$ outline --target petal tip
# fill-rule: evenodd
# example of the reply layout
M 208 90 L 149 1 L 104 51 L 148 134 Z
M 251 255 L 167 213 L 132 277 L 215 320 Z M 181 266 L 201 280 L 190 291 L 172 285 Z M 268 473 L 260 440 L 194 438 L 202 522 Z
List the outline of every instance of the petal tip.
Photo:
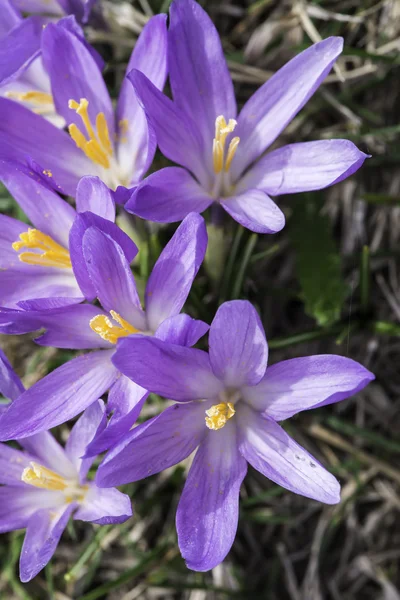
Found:
M 325 46 L 334 53 L 338 55 L 343 51 L 344 43 L 344 38 L 339 36 L 331 36 L 321 41 L 320 44 Z
M 341 488 L 340 484 L 338 480 L 332 476 L 332 478 L 334 481 L 333 485 L 331 489 L 326 491 L 326 492 L 327 497 L 322 501 L 326 504 L 333 505 L 339 504 L 341 501 Z

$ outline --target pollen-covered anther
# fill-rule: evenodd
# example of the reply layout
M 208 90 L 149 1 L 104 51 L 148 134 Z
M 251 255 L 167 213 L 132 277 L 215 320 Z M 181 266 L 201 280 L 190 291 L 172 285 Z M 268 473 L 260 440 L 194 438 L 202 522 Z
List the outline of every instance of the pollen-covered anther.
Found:
M 10 99 L 28 103 L 32 105 L 32 111 L 37 114 L 45 114 L 50 113 L 55 111 L 55 108 L 52 95 L 48 93 L 34 90 L 25 92 L 19 92 L 11 90 L 6 92 L 5 96 Z
M 78 148 L 82 149 L 85 154 L 95 163 L 107 169 L 110 169 L 110 160 L 113 155 L 113 147 L 110 138 L 107 122 L 104 113 L 98 113 L 96 117 L 95 129 L 92 124 L 88 112 L 89 101 L 83 97 L 79 103 L 72 99 L 68 103 L 70 109 L 74 110 L 81 118 L 86 131 L 87 138 L 78 127 L 73 123 L 69 125 L 68 129 L 71 136 Z
M 39 251 L 37 252 L 21 252 L 18 256 L 20 261 L 27 264 L 60 268 L 72 268 L 69 251 L 56 242 L 49 236 L 38 230 L 29 228 L 27 232 L 24 232 L 19 235 L 20 240 L 13 243 L 12 248 L 17 252 L 25 248 Z
M 205 411 L 206 415 L 205 419 L 207 427 L 212 430 L 218 430 L 225 426 L 226 422 L 234 416 L 235 412 L 234 405 L 230 402 L 226 402 L 211 406 L 211 408 Z
M 230 118 L 227 124 L 225 117 L 221 115 L 216 118 L 215 125 L 215 137 L 213 141 L 213 167 L 216 174 L 220 173 L 222 170 L 229 171 L 233 159 L 240 141 L 240 137 L 236 137 L 231 140 L 226 157 L 225 156 L 225 151 L 226 139 L 229 134 L 233 132 L 237 124 L 236 120 Z
M 61 476 L 55 472 L 35 462 L 31 462 L 29 467 L 25 468 L 20 479 L 25 483 L 38 488 L 55 491 L 64 491 L 68 486 L 68 482 Z
M 129 336 L 140 331 L 134 327 L 117 313 L 111 309 L 110 314 L 116 324 L 115 325 L 107 315 L 98 315 L 91 319 L 89 324 L 92 330 L 99 335 L 103 339 L 113 344 L 116 344 L 119 338 Z

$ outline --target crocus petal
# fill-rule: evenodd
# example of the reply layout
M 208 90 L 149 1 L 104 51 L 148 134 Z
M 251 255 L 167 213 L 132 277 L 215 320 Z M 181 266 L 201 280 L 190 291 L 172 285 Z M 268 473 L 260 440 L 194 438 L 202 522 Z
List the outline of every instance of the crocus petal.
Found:
M 5 485 L 18 486 L 26 488 L 26 484 L 20 479 L 25 468 L 29 467 L 30 461 L 34 460 L 33 457 L 28 455 L 5 444 L 0 443 L 0 484 Z
M 343 39 L 338 37 L 330 37 L 312 46 L 296 56 L 270 78 L 246 103 L 239 115 L 235 136 L 240 137 L 240 142 L 232 164 L 232 169 L 238 176 L 265 151 L 306 103 L 316 90 L 329 72 L 343 48 Z
M 256 189 L 249 189 L 235 197 L 224 198 L 220 203 L 223 207 L 236 221 L 245 227 L 257 233 L 270 234 L 280 231 L 285 226 L 285 217 L 283 213 L 275 203 L 263 191 Z
M 212 204 L 213 199 L 186 170 L 176 167 L 167 167 L 152 174 L 136 187 L 132 195 L 125 205 L 126 210 L 142 218 L 158 222 L 173 222 L 182 220 L 191 212 L 201 213 Z
M 334 504 L 340 502 L 340 486 L 338 481 L 317 461 L 303 448 L 299 445 L 272 419 L 264 417 L 242 402 L 237 405 L 236 416 L 238 425 L 239 450 L 246 460 L 258 471 L 277 484 L 291 491 L 328 504 Z
M 132 515 L 132 507 L 130 497 L 113 488 L 109 489 L 102 489 L 92 484 L 87 494 L 84 501 L 80 506 L 74 516 L 74 520 L 79 520 L 92 522 L 96 524 L 102 525 L 122 523 L 129 519 Z
M 107 311 L 115 310 L 123 319 L 128 321 L 133 327 L 139 330 L 147 329 L 145 316 L 141 308 L 133 275 L 128 262 L 121 247 L 108 236 L 96 228 L 90 226 L 83 236 L 82 247 L 90 279 L 96 291 L 96 295 L 103 307 Z
M 273 151 L 260 159 L 250 171 L 240 181 L 240 190 L 249 187 L 261 189 L 271 195 L 278 195 L 309 191 L 322 189 L 339 182 L 348 177 L 358 170 L 368 156 L 362 152 L 351 142 L 347 140 L 322 140 L 320 141 L 292 144 Z
M 256 410 L 263 411 L 275 420 L 280 421 L 288 418 L 301 411 L 343 400 L 357 393 L 376 377 L 360 364 L 346 357 L 334 355 L 318 355 L 308 357 L 296 358 L 280 362 L 268 368 L 262 381 L 255 387 L 249 387 L 242 390 L 243 396 Z
M 0 83 L 3 84 L 17 77 L 38 55 L 40 51 L 40 46 L 43 27 L 43 20 L 38 17 L 31 17 L 23 20 L 9 31 L 5 36 L 0 38 Z M 2 5 L 2 11 L 4 10 Z
M 22 19 L 18 12 L 14 7 L 11 0 L 3 0 L 2 5 L 2 10 L 0 16 L 0 37 L 4 36 L 12 29 L 21 22 Z
M 133 193 L 136 187 L 134 184 L 132 187 L 125 187 L 121 185 L 119 185 L 115 190 L 111 190 L 112 195 L 115 203 L 124 206 L 125 204 L 129 199 Z
M 162 153 L 172 161 L 189 169 L 203 183 L 208 181 L 209 176 L 204 163 L 205 152 L 202 138 L 194 121 L 187 115 L 173 102 L 153 85 L 144 74 L 134 68 L 128 76 L 135 90 L 136 94 L 146 113 L 148 119 L 156 134 L 158 144 Z M 212 148 L 210 144 L 210 156 Z
M 90 321 L 97 316 L 101 314 L 107 315 L 102 310 L 95 306 L 87 304 L 67 306 L 61 310 L 41 311 L 37 318 L 40 320 L 40 327 L 47 329 L 41 336 L 35 339 L 36 343 L 43 346 L 53 346 L 58 348 L 75 349 L 87 349 L 112 348 L 113 345 L 100 337 L 90 326 Z
M 8 485 L 0 487 L 0 533 L 8 532 L 26 527 L 31 515 L 48 503 L 49 499 L 49 494 L 47 490 L 41 490 L 30 488 L 25 484 L 23 490 L 19 484 L 11 486 Z M 50 499 L 55 500 L 51 498 L 52 494 L 50 494 Z
M 209 340 L 209 353 L 211 365 L 214 373 L 218 378 L 224 381 L 226 387 L 238 388 L 244 385 L 255 385 L 263 378 L 267 366 L 268 354 L 268 348 L 263 327 L 255 308 L 247 301 L 234 300 L 236 301 L 226 302 L 220 306 L 210 327 Z
M 188 568 L 198 571 L 208 571 L 223 561 L 232 546 L 236 533 L 238 518 L 239 490 L 247 470 L 246 462 L 237 451 L 236 429 L 233 423 L 229 422 L 218 432 L 209 431 L 199 447 L 189 472 L 177 511 L 176 522 L 179 546 Z
M 113 351 L 98 351 L 75 358 L 64 364 L 39 381 L 15 400 L 0 418 L 0 440 L 7 440 L 26 437 L 33 434 L 56 426 L 74 417 L 98 399 L 112 384 L 117 376 L 117 372 L 110 360 Z M 25 416 L 21 421 L 21 414 Z
M 81 26 L 78 24 L 76 16 L 73 10 L 68 10 L 64 11 L 71 14 L 65 16 L 57 21 L 57 25 L 65 29 L 74 35 L 84 44 L 96 63 L 100 71 L 104 70 L 105 62 L 101 56 L 94 47 L 89 44 L 85 38 L 85 34 Z M 81 0 L 56 0 L 61 4 L 71 3 L 78 4 L 82 7 Z M 89 0 L 83 0 L 87 5 Z
M 222 383 L 213 375 L 210 364 L 208 354 L 200 350 L 173 345 L 154 338 L 139 336 L 119 340 L 117 350 L 113 358 L 113 362 L 120 371 L 147 390 L 178 401 L 185 401 L 216 397 L 222 388 Z
M 18 240 L 20 234 L 26 231 L 28 227 L 27 224 L 6 215 L 0 214 L 0 269 L 16 269 L 25 271 L 29 270 L 29 266 L 19 260 L 17 252 L 12 247 L 12 243 Z
M 162 340 L 173 344 L 190 347 L 196 344 L 198 340 L 206 334 L 209 329 L 209 325 L 202 321 L 194 319 L 185 314 L 181 314 L 165 319 L 157 329 L 154 336 Z
M 79 181 L 76 192 L 76 206 L 78 212 L 91 212 L 110 221 L 115 222 L 115 205 L 112 194 L 109 188 L 102 182 L 100 178 L 91 176 L 85 176 Z
M 50 298 L 40 298 L 29 300 L 20 301 L 17 305 L 25 311 L 49 311 L 55 309 L 63 309 L 73 304 L 77 304 L 82 301 L 82 298 L 71 298 L 54 297 Z
M 120 137 L 118 145 L 118 161 L 122 174 L 122 179 L 126 179 L 132 183 L 140 180 L 148 169 L 154 157 L 156 146 L 156 141 L 152 131 L 150 131 L 144 110 L 139 104 L 132 85 L 126 76 L 122 84 L 117 107 L 117 119 L 120 129 Z M 159 14 L 151 18 L 143 29 L 135 45 L 127 67 L 126 74 L 135 69 L 141 71 L 160 91 L 164 87 L 167 71 L 167 42 L 166 15 Z
M 90 212 L 77 213 L 73 226 L 70 231 L 69 243 L 70 249 L 70 255 L 74 273 L 81 289 L 89 301 L 95 300 L 96 294 L 96 290 L 91 281 L 88 271 L 86 261 L 83 254 L 83 250 L 82 246 L 84 234 L 89 227 L 95 227 L 109 236 L 121 247 L 128 261 L 131 262 L 139 251 L 133 241 L 116 225 L 107 219 Z
M 88 407 L 73 427 L 68 438 L 65 449 L 66 454 L 80 476 L 80 482 L 83 483 L 94 459 L 82 459 L 86 452 L 87 447 L 93 439 L 99 428 L 103 425 L 105 426 L 105 411 L 104 402 L 99 400 Z
M 17 442 L 35 458 L 31 459 L 37 461 L 55 471 L 64 477 L 72 479 L 76 477 L 76 470 L 66 454 L 64 450 L 49 431 L 44 431 L 22 439 Z
M 36 512 L 29 521 L 24 541 L 21 552 L 20 563 L 20 578 L 23 583 L 28 582 L 42 570 L 53 556 L 62 534 L 74 509 L 74 504 L 60 506 L 57 510 L 50 511 L 45 509 Z
M 50 77 L 54 101 L 57 112 L 64 117 L 68 124 L 75 123 L 81 131 L 83 126 L 81 117 L 73 110 L 68 107 L 69 100 L 74 100 L 79 103 L 81 98 L 86 98 L 88 102 L 88 113 L 93 126 L 96 122 L 96 118 L 99 113 L 103 113 L 108 125 L 110 140 L 114 140 L 114 115 L 110 97 L 101 72 L 96 62 L 83 41 L 64 27 L 50 22 L 43 31 L 42 40 L 42 54 L 45 65 Z
M 94 6 L 97 1 L 98 0 L 84 0 L 84 6 L 83 4 L 84 12 L 82 20 L 83 23 L 87 23 L 91 14 L 93 6 Z
M 14 160 L 25 163 L 26 157 L 30 156 L 47 171 L 51 172 L 54 179 L 60 187 L 60 191 L 71 196 L 75 196 L 76 187 L 80 177 L 97 172 L 93 164 L 77 147 L 68 134 L 54 126 L 41 116 L 34 113 L 16 102 L 0 97 L 0 112 L 2 116 L 0 123 L 0 158 Z
M 131 412 L 140 402 L 144 395 L 147 395 L 146 390 L 135 383 L 125 376 L 121 374 L 110 390 L 108 397 L 107 407 L 107 411 L 109 414 L 113 412 L 111 423 L 115 420 L 124 415 L 131 414 Z
M 96 479 L 97 484 L 106 487 L 123 484 L 139 480 L 155 474 L 180 462 L 190 455 L 200 443 L 206 434 L 205 417 L 205 403 L 199 402 L 192 402 L 184 405 L 176 404 L 166 409 L 159 415 L 136 427 L 121 443 L 122 449 L 118 446 L 110 452 L 99 468 Z
M 34 226 L 42 232 L 50 236 L 65 248 L 68 248 L 68 237 L 75 215 L 75 210 L 51 189 L 38 179 L 32 171 L 22 165 L 6 161 L 0 161 L 0 180 L 7 188 L 10 193 L 15 199 Z
M 98 0 L 57 0 L 59 4 L 63 9 L 64 13 L 74 15 L 79 22 L 86 23 L 89 17 L 93 4 Z
M 79 301 L 83 300 L 79 287 L 71 270 L 29 265 L 31 269 L 12 269 L 0 271 L 0 305 L 4 307 L 15 308 L 19 306 L 19 302 L 26 300 L 49 297 L 59 297 L 72 298 L 71 303 L 80 297 Z M 32 331 L 31 328 L 26 331 Z
M 41 13 L 45 12 L 49 15 L 53 15 L 61 17 L 63 14 L 60 4 L 57 0 L 13 0 L 13 4 L 21 11 L 29 13 Z M 44 1 L 46 2 L 44 11 Z
M 42 325 L 37 313 L 33 312 L 30 313 L 24 310 L 12 309 L 1 307 L 0 310 L 0 333 L 8 335 L 18 335 L 38 330 Z M 1 271 L 0 273 L 0 282 L 1 280 Z
M 215 133 L 215 119 L 222 114 L 227 120 L 236 117 L 236 101 L 231 77 L 225 59 L 218 33 L 210 18 L 198 3 L 191 0 L 175 0 L 172 4 L 170 10 L 170 25 L 168 33 L 168 62 L 171 86 L 175 103 L 188 115 L 194 119 L 204 138 L 205 147 L 209 150 L 208 155 L 211 168 L 212 150 L 212 143 Z
M 147 391 L 133 382 L 128 378 L 121 374 L 111 388 L 108 396 L 107 411 L 109 413 L 113 412 L 112 416 L 107 426 L 98 430 L 92 442 L 87 446 L 85 457 L 94 457 L 117 444 L 129 431 L 137 420 L 143 405 L 148 395 Z
M 150 328 L 154 331 L 166 318 L 177 315 L 181 310 L 191 289 L 192 284 L 204 258 L 207 246 L 207 233 L 204 219 L 196 213 L 191 213 L 186 217 L 162 252 L 154 267 L 147 283 L 145 297 L 146 312 Z
M 14 400 L 24 391 L 24 387 L 20 379 L 16 374 L 6 356 L 0 348 L 0 393 L 6 398 L 10 400 Z

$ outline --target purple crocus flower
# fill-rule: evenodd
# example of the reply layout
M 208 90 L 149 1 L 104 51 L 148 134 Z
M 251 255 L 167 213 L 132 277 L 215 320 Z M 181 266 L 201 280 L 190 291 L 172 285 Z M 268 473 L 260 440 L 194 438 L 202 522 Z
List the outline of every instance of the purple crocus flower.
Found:
M 57 127 L 62 128 L 66 125 L 65 119 L 56 111 L 52 95 L 50 78 L 44 66 L 41 54 L 42 35 L 45 27 L 48 23 L 48 18 L 33 16 L 24 20 L 9 0 L 4 0 L 0 16 L 0 96 L 10 99 L 22 105 L 33 112 L 45 118 Z M 77 23 L 75 17 L 65 17 L 59 21 L 59 26 L 64 28 L 79 39 L 91 54 L 99 69 L 104 68 L 104 62 L 100 56 L 86 41 L 82 30 Z
M 113 488 L 106 490 L 100 488 L 93 482 L 87 480 L 87 474 L 94 459 L 81 459 L 96 432 L 105 420 L 104 405 L 99 399 L 85 412 L 72 429 L 64 450 L 49 432 L 43 432 L 20 441 L 23 452 L 0 443 L 0 521 L 0 533 L 7 532 L 23 528 L 27 529 L 20 560 L 20 577 L 23 582 L 29 581 L 41 571 L 53 556 L 61 536 L 70 518 L 101 524 L 122 523 L 132 516 L 132 509 L 129 497 Z M 0 391 L 15 402 L 24 389 L 22 383 L 12 369 L 5 355 L 0 350 Z
M 331 505 L 340 501 L 340 486 L 337 480 L 315 459 L 292 439 L 277 423 L 301 411 L 340 401 L 363 389 L 375 376 L 355 361 L 340 356 L 324 355 L 287 360 L 267 368 L 268 348 L 261 322 L 254 308 L 248 301 L 231 301 L 220 307 L 209 329 L 209 354 L 199 350 L 168 345 L 160 340 L 147 338 L 120 340 L 113 362 L 124 374 L 151 391 L 179 402 L 131 431 L 109 454 L 98 470 L 97 484 L 105 487 L 142 479 L 178 463 L 197 449 L 178 508 L 176 521 L 180 548 L 189 568 L 205 572 L 223 560 L 231 547 L 237 527 L 239 490 L 249 464 L 276 483 L 296 493 Z
M 50 172 L 61 191 L 74 197 L 79 179 L 85 175 L 99 176 L 113 191 L 122 186 L 120 193 L 123 199 L 127 187 L 136 185 L 147 171 L 153 159 L 156 147 L 155 134 L 148 125 L 145 115 L 128 80 L 124 78 L 115 112 L 99 64 L 98 57 L 83 39 L 72 19 L 68 17 L 57 23 L 49 23 L 41 33 L 39 49 L 51 83 L 52 97 L 55 109 L 68 125 L 69 133 L 59 130 L 40 116 L 7 98 L 0 98 L 0 109 L 2 116 L 0 127 L 0 154 L 4 158 L 25 162 L 27 155 Z M 135 68 L 147 75 L 157 88 L 163 88 L 166 76 L 166 15 L 157 15 L 151 19 L 144 28 L 131 55 L 127 70 Z M 16 59 L 19 65 L 22 60 L 20 56 Z
M 209 329 L 207 324 L 180 313 L 205 254 L 207 235 L 203 218 L 195 213 L 187 216 L 161 254 L 147 282 L 145 296 L 145 311 L 141 308 L 134 279 L 128 262 L 119 244 L 92 223 L 86 223 L 86 215 L 77 215 L 74 227 L 78 233 L 76 238 L 80 244 L 81 261 L 102 308 L 87 304 L 71 305 L 66 307 L 8 315 L 8 318 L 35 319 L 36 327 L 44 327 L 47 331 L 35 341 L 41 345 L 73 349 L 96 349 L 97 351 L 74 358 L 49 374 L 20 396 L 0 419 L 0 437 L 2 441 L 22 438 L 58 425 L 72 418 L 88 407 L 109 389 L 108 412 L 114 411 L 110 425 L 90 447 L 90 453 L 111 447 L 134 423 L 147 394 L 146 390 L 122 375 L 112 363 L 117 341 L 123 337 L 154 336 L 168 343 L 191 346 Z
M 125 206 L 128 211 L 147 219 L 160 222 L 180 221 L 189 211 L 202 212 L 214 202 L 218 203 L 238 222 L 255 232 L 274 233 L 283 229 L 285 216 L 269 196 L 322 189 L 346 178 L 361 166 L 367 156 L 346 140 L 329 140 L 292 144 L 264 154 L 282 131 L 306 103 L 324 79 L 342 50 L 342 38 L 332 37 L 312 46 L 297 56 L 270 78 L 246 103 L 238 116 L 233 86 L 217 32 L 209 17 L 194 0 L 174 0 L 171 5 L 168 38 L 168 65 L 173 101 L 156 89 L 143 74 L 133 70 L 129 77 L 155 131 L 159 147 L 165 156 L 182 167 L 169 167 L 152 174 L 138 186 Z
M 56 113 L 51 93 L 50 80 L 44 68 L 42 60 L 38 55 L 40 48 L 40 40 L 43 29 L 44 21 L 38 18 L 24 19 L 9 0 L 3 0 L 0 13 L 0 96 L 8 98 L 20 103 L 33 112 L 42 116 L 58 127 L 64 127 L 65 123 L 64 119 Z
M 30 220 L 34 227 L 5 215 L 0 215 L 0 306 L 12 308 L 21 307 L 21 302 L 29 300 L 39 300 L 51 298 L 62 298 L 64 304 L 84 301 L 87 290 L 84 285 L 80 287 L 72 268 L 72 262 L 77 251 L 76 243 L 70 244 L 69 235 L 77 212 L 49 186 L 53 179 L 51 171 L 37 168 L 37 172 L 21 165 L 6 161 L 0 161 L 0 180 L 9 190 Z M 129 261 L 133 260 L 137 252 L 136 246 L 113 222 L 115 218 L 115 205 L 109 189 L 97 177 L 85 177 L 80 181 L 77 191 L 76 203 L 78 212 L 91 211 L 98 226 L 114 237 L 123 248 Z

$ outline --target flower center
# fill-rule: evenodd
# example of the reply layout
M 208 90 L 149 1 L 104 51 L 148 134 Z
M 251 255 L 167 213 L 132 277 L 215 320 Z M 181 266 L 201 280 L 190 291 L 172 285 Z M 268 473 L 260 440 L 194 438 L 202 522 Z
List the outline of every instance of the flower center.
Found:
M 67 501 L 71 502 L 75 500 L 82 501 L 89 486 L 81 486 L 75 481 L 66 480 L 66 479 L 50 469 L 35 462 L 30 462 L 30 466 L 25 468 L 21 476 L 21 480 L 25 483 L 34 486 L 34 487 L 51 491 L 61 491 L 65 493 Z
M 91 319 L 89 324 L 92 330 L 98 334 L 103 339 L 115 345 L 120 337 L 125 337 L 141 331 L 134 327 L 127 321 L 122 318 L 118 313 L 111 309 L 110 314 L 112 318 L 117 324 L 116 326 L 106 315 L 98 315 Z
M 81 98 L 79 103 L 72 99 L 69 100 L 69 108 L 75 110 L 77 114 L 81 117 L 88 139 L 85 136 L 79 128 L 74 124 L 70 124 L 68 127 L 69 132 L 77 147 L 83 150 L 86 156 L 91 159 L 94 163 L 101 166 L 106 169 L 110 169 L 110 162 L 113 156 L 113 147 L 110 138 L 107 122 L 104 113 L 98 113 L 96 117 L 95 129 L 90 120 L 88 113 L 88 107 L 89 101 L 85 98 Z
M 32 90 L 32 91 L 23 92 L 11 91 L 6 92 L 5 96 L 10 99 L 31 104 L 32 108 L 31 109 L 34 113 L 42 115 L 50 114 L 55 113 L 55 108 L 52 95 L 46 92 L 36 91 Z
M 205 419 L 207 427 L 212 430 L 218 430 L 225 426 L 226 422 L 234 416 L 235 412 L 234 405 L 230 402 L 224 402 L 219 404 L 211 406 L 211 408 L 205 411 L 206 415 Z
M 12 247 L 17 253 L 24 248 L 33 249 L 40 252 L 28 252 L 24 251 L 19 254 L 19 260 L 28 264 L 50 267 L 65 268 L 71 268 L 71 262 L 69 253 L 66 249 L 56 242 L 49 236 L 38 230 L 29 228 L 28 231 L 20 234 L 20 241 L 13 242 Z
M 216 118 L 215 125 L 215 137 L 213 141 L 213 164 L 214 172 L 218 175 L 222 171 L 228 172 L 240 141 L 239 137 L 232 138 L 228 147 L 227 153 L 225 153 L 226 137 L 233 132 L 237 124 L 236 120 L 230 118 L 227 124 L 225 117 L 221 115 Z

